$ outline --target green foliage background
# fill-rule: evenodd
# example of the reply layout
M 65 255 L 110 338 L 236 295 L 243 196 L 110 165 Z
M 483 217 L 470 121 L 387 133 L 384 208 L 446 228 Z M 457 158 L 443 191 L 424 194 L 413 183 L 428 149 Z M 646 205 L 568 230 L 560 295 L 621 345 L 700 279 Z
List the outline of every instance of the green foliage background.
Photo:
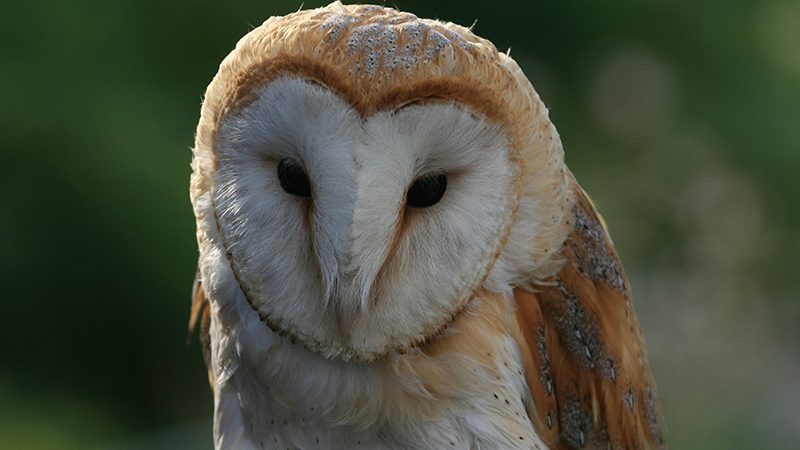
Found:
M 675 449 L 800 447 L 800 195 L 800 2 L 791 0 L 726 2 L 710 0 L 528 1 L 489 2 L 396 0 L 398 8 L 470 26 L 504 50 L 509 47 L 549 107 L 564 142 L 569 165 L 605 215 L 630 276 L 668 422 L 668 439 Z M 2 284 L 0 307 L 0 447 L 12 449 L 210 449 L 211 400 L 197 343 L 186 346 L 186 323 L 196 254 L 193 217 L 188 198 L 190 150 L 203 92 L 220 62 L 241 36 L 268 17 L 298 10 L 298 1 L 42 1 L 5 3 L 0 18 L 0 181 L 0 273 Z M 319 1 L 306 1 L 305 8 L 320 6 Z

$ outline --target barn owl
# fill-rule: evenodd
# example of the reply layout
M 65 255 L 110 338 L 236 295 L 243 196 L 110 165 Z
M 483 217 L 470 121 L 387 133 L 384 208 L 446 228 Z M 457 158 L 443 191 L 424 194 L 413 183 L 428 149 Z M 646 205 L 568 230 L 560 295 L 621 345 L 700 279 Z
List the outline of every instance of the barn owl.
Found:
M 347 6 L 338 3 L 270 19 L 244 36 L 223 62 L 205 94 L 193 154 L 190 195 L 196 217 L 199 260 L 190 327 L 199 322 L 214 402 L 214 440 L 217 449 L 427 449 L 664 448 L 658 403 L 626 277 L 600 215 L 564 164 L 562 144 L 544 105 L 514 60 L 468 29 L 379 6 Z

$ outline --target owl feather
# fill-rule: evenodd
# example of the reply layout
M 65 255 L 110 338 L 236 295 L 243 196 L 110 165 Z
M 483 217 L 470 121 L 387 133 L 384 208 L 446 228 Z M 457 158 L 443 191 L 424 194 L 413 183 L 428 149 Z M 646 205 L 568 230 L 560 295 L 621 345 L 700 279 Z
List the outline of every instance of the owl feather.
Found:
M 525 339 L 520 343 L 526 360 L 526 376 L 536 407 L 535 423 L 538 431 L 555 448 L 628 448 L 665 447 L 661 428 L 653 378 L 647 363 L 642 332 L 630 301 L 630 287 L 621 263 L 609 237 L 604 223 L 588 196 L 573 179 L 573 185 L 577 198 L 569 225 L 572 229 L 560 253 L 567 261 L 560 270 L 537 289 L 516 288 L 514 292 L 518 320 Z
M 198 329 L 214 398 L 214 436 L 216 449 L 235 448 L 520 448 L 665 448 L 657 396 L 627 278 L 602 219 L 565 164 L 562 143 L 541 99 L 514 60 L 466 28 L 379 6 L 334 4 L 270 19 L 244 36 L 224 62 L 206 91 L 196 135 L 190 193 L 197 221 L 198 272 L 193 288 L 189 330 Z

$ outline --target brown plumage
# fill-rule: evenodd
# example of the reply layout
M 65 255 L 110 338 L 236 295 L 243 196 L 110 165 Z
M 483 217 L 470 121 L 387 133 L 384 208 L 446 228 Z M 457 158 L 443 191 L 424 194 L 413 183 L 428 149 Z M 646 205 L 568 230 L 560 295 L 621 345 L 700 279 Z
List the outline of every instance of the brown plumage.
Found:
M 210 328 L 210 305 L 203 288 L 198 270 L 193 283 L 190 317 L 188 328 L 188 332 L 190 337 L 199 324 L 199 329 L 200 343 L 204 361 L 208 369 L 208 378 L 212 391 L 214 387 L 214 376 L 211 364 L 211 354 L 209 328 Z
M 573 182 L 577 196 L 570 225 L 572 230 L 562 250 L 566 263 L 556 275 L 545 281 L 547 285 L 534 292 L 520 288 L 515 289 L 517 316 L 524 339 L 520 344 L 526 364 L 526 378 L 535 404 L 536 414 L 534 420 L 537 430 L 553 448 L 645 448 L 651 445 L 657 448 L 666 448 L 661 430 L 654 382 L 646 361 L 643 337 L 630 301 L 630 288 L 623 269 L 600 216 L 586 194 Z

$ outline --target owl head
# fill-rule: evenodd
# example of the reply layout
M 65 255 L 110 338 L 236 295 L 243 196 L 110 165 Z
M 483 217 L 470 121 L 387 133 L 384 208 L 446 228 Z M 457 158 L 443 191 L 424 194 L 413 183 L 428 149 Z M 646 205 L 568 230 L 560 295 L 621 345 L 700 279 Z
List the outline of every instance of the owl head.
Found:
M 226 286 L 245 298 L 266 325 L 325 357 L 371 361 L 393 352 L 402 352 L 440 334 L 465 309 L 478 289 L 502 290 L 546 276 L 557 263 L 552 256 L 565 238 L 570 199 L 561 143 L 542 102 L 515 62 L 469 29 L 378 6 L 345 6 L 337 2 L 324 8 L 271 18 L 242 38 L 223 63 L 206 92 L 194 148 L 191 195 L 197 220 L 204 285 L 211 298 Z

